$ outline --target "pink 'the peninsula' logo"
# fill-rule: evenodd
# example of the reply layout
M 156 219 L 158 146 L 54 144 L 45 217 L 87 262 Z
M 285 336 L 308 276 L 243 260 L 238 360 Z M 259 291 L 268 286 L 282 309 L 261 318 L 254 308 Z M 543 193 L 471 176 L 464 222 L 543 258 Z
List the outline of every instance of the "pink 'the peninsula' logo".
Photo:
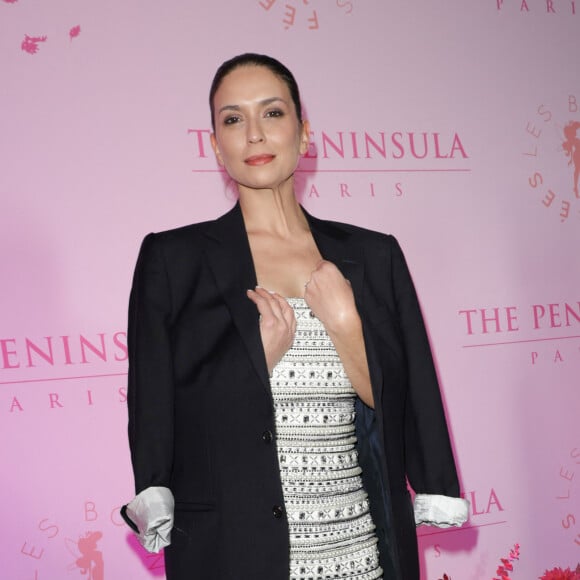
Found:
M 558 215 L 562 224 L 572 219 L 580 220 L 580 103 L 576 95 L 570 94 L 558 104 L 540 104 L 525 126 L 526 140 L 526 149 L 522 152 L 529 162 L 528 185 L 529 189 L 542 205 L 545 210 Z
M 318 30 L 322 24 L 327 22 L 328 13 L 331 7 L 335 11 L 339 10 L 343 14 L 350 14 L 353 12 L 355 0 L 258 0 L 254 0 L 262 10 L 276 15 L 278 22 L 282 24 L 285 30 L 289 30 L 299 26 L 311 30 Z
M 423 131 L 381 127 L 354 130 L 344 127 L 337 129 L 311 130 L 308 150 L 302 158 L 296 171 L 301 180 L 299 185 L 300 195 L 310 198 L 317 198 L 332 195 L 344 200 L 368 198 L 382 199 L 386 197 L 401 198 L 409 192 L 405 179 L 414 174 L 463 174 L 471 172 L 469 150 L 459 132 L 453 129 L 437 131 Z M 194 173 L 224 173 L 218 166 L 211 151 L 209 128 L 188 128 L 187 132 L 191 137 L 195 161 Z M 324 175 L 325 179 L 319 180 Z

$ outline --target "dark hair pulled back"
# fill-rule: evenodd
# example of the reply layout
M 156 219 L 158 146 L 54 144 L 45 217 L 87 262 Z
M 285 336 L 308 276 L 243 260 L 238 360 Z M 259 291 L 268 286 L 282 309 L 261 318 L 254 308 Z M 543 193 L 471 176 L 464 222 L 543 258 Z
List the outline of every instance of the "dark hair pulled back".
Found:
M 234 57 L 226 61 L 217 69 L 211 85 L 209 96 L 209 100 L 212 128 L 215 132 L 215 115 L 213 102 L 216 93 L 224 79 L 227 75 L 236 69 L 243 66 L 259 66 L 267 68 L 276 76 L 283 80 L 289 90 L 292 100 L 294 104 L 299 122 L 302 122 L 302 115 L 299 90 L 298 85 L 292 73 L 287 67 L 277 60 L 269 56 L 255 53 L 245 53 Z

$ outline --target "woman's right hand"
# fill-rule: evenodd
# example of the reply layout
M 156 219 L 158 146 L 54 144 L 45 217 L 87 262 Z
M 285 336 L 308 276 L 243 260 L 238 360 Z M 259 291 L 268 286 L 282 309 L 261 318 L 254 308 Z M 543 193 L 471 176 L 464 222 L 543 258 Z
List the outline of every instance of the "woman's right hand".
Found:
M 255 303 L 260 315 L 260 332 L 265 354 L 269 376 L 273 369 L 293 343 L 296 326 L 296 322 L 293 309 L 285 299 L 280 295 L 257 286 L 254 290 L 247 290 L 247 297 Z

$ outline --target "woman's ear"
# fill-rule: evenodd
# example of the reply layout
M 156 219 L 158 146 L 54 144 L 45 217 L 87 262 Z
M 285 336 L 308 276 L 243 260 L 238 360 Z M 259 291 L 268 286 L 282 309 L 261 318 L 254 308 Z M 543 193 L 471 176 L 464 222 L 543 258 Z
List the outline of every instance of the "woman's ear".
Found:
M 210 134 L 210 139 L 211 145 L 219 165 L 224 166 L 223 158 L 222 157 L 220 153 L 218 143 L 217 145 L 217 140 L 215 136 L 215 132 Z
M 305 119 L 302 123 L 302 128 L 300 140 L 300 154 L 303 155 L 307 153 L 309 145 L 310 139 L 310 123 Z

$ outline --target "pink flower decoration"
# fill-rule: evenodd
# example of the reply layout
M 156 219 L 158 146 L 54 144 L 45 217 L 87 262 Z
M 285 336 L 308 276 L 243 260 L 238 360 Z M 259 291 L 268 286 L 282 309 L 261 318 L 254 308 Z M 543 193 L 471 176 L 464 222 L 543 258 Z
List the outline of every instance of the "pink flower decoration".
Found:
M 81 29 L 80 25 L 79 25 L 72 27 L 69 32 L 69 36 L 71 41 L 75 38 L 78 37 L 81 31 Z
M 509 571 L 513 571 L 513 566 L 510 562 L 509 559 L 503 558 L 502 557 L 500 561 L 505 569 L 505 570 Z
M 539 580 L 580 580 L 580 563 L 574 572 L 569 568 L 563 569 L 560 567 L 556 567 L 550 570 L 546 570 Z
M 21 44 L 21 49 L 26 52 L 30 54 L 35 54 L 39 51 L 38 43 L 42 42 L 46 42 L 48 36 L 35 37 L 31 37 L 25 34 L 25 37 Z
M 19 0 L 2 0 L 6 3 L 15 3 Z
M 519 559 L 519 550 L 520 546 L 516 543 L 510 551 L 508 557 L 500 559 L 500 565 L 496 571 L 496 577 L 492 580 L 510 580 L 509 572 L 513 571 L 513 566 L 512 562 Z

